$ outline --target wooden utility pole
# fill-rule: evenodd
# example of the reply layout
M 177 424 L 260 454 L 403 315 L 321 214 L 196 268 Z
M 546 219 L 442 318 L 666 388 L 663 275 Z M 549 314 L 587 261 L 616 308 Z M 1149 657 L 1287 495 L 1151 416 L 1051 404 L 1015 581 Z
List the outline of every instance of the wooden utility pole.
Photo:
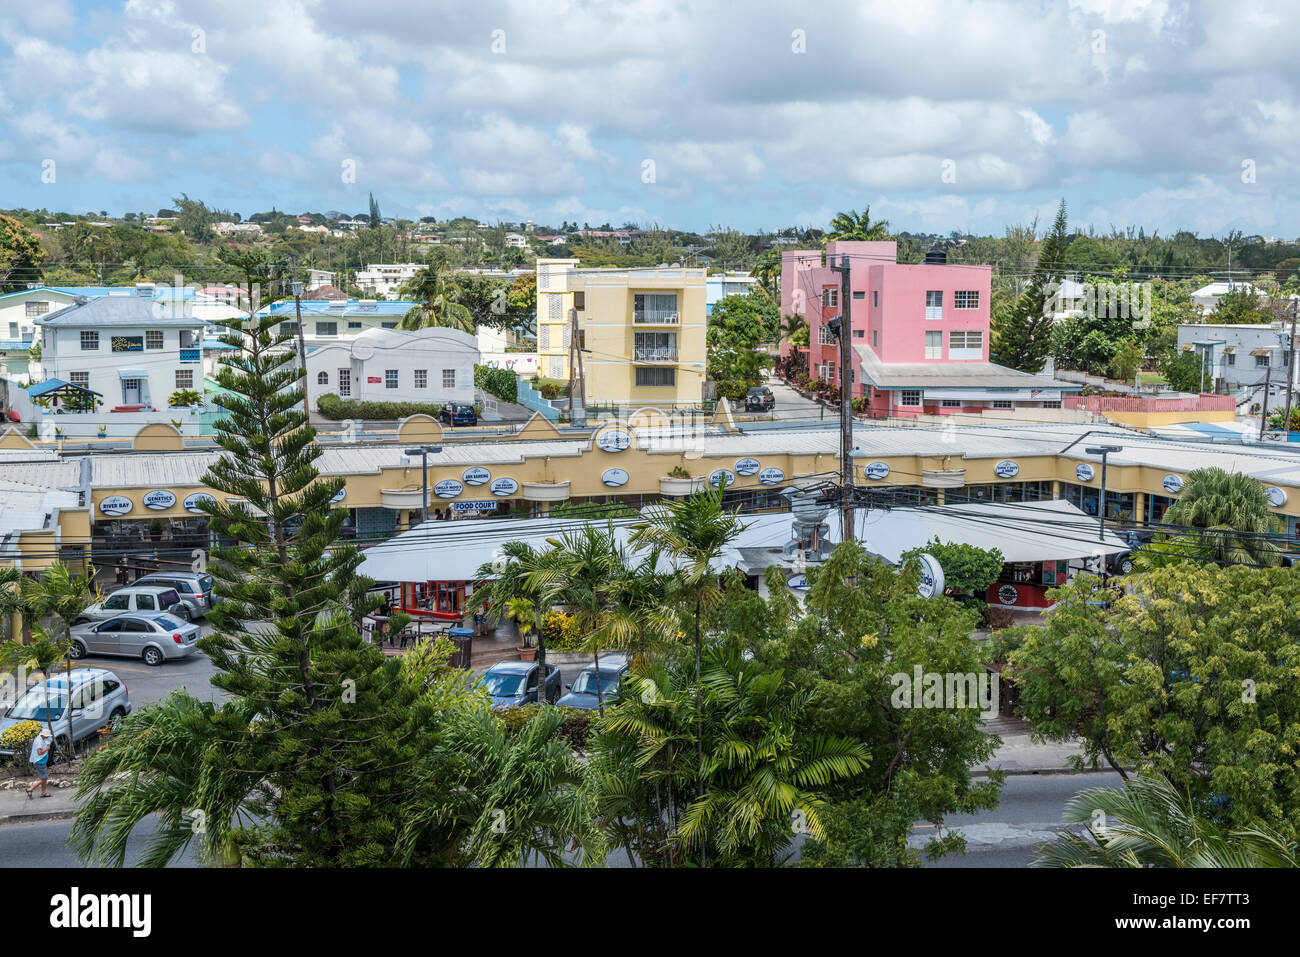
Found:
M 1287 438 L 1289 442 L 1291 427 L 1291 415 L 1295 376 L 1296 327 L 1297 311 L 1297 302 L 1293 299 L 1289 305 L 1291 329 L 1288 344 L 1288 372 L 1286 386 L 1286 401 L 1283 428 L 1287 433 Z
M 295 304 L 296 328 L 298 352 L 303 376 L 302 381 L 303 403 L 306 426 L 310 424 L 310 405 L 308 391 L 308 382 L 309 378 L 306 360 L 305 338 L 303 330 L 301 308 L 301 294 L 302 288 L 297 278 L 296 265 L 296 256 L 291 256 L 291 287 Z
M 851 541 L 854 537 L 854 522 L 855 508 L 853 491 L 854 479 L 851 451 L 853 447 L 852 434 L 852 346 L 850 273 L 851 265 L 850 256 L 843 254 L 839 264 L 830 267 L 841 274 L 839 331 L 840 381 L 840 447 L 841 475 L 842 541 Z
M 585 379 L 579 337 L 579 331 L 577 319 L 577 307 L 570 309 L 570 344 L 568 357 L 569 361 L 569 391 L 568 416 L 570 425 L 574 425 L 574 394 L 578 393 L 578 400 L 584 414 L 585 422 Z

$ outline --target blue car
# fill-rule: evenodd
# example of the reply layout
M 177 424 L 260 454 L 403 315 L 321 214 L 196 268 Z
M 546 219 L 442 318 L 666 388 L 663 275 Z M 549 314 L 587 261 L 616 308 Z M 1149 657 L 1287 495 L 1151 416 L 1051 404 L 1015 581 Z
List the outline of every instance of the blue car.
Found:
M 439 415 L 441 421 L 452 426 L 477 426 L 477 415 L 472 405 L 452 402 L 444 406 Z
M 493 710 L 503 710 L 538 701 L 539 666 L 536 662 L 504 661 L 492 665 L 482 676 L 477 684 L 491 696 Z M 558 666 L 547 664 L 544 701 L 554 704 L 560 695 L 561 678 Z
M 600 675 L 598 684 L 595 664 L 586 666 L 574 681 L 568 693 L 557 702 L 558 706 L 587 710 L 597 710 L 600 703 L 607 705 L 613 703 L 617 698 L 622 678 L 629 668 L 630 660 L 626 654 L 610 653 L 599 657 Z M 597 692 L 599 686 L 599 699 Z

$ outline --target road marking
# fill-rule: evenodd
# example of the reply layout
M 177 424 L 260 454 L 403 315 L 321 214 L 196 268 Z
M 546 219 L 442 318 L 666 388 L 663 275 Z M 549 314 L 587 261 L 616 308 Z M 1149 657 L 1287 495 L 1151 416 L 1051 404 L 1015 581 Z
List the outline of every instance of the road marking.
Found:
M 151 669 L 144 669 L 123 667 L 112 663 L 106 665 L 74 664 L 73 667 L 92 668 L 110 668 L 115 671 L 126 671 L 135 673 L 148 674 L 155 673 Z

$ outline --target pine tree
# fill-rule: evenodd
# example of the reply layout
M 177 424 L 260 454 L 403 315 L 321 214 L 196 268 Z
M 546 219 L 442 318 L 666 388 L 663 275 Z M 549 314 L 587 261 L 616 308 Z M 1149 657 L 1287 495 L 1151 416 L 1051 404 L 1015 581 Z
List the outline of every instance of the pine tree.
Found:
M 1051 354 L 1053 323 L 1049 304 L 1055 287 L 1063 278 L 1068 244 L 1066 204 L 1062 199 L 1051 231 L 1044 237 L 1031 278 L 1022 293 L 1013 301 L 996 308 L 991 318 L 991 358 L 994 362 L 1033 374 L 1041 371 L 1047 358 Z

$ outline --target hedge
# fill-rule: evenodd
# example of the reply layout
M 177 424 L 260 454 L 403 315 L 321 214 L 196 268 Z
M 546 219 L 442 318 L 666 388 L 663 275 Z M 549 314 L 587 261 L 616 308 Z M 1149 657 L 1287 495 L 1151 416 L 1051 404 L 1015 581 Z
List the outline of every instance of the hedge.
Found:
M 518 381 L 516 375 L 509 370 L 480 365 L 474 365 L 474 382 L 476 387 L 505 401 L 515 403 L 518 397 Z
M 565 716 L 558 732 L 559 736 L 567 740 L 574 749 L 584 750 L 587 743 L 592 715 L 589 711 L 564 707 Z M 541 706 L 536 703 L 530 703 L 517 707 L 506 709 L 498 713 L 508 732 L 515 735 L 538 714 Z
M 436 403 L 390 402 L 362 401 L 349 399 L 345 400 L 334 394 L 324 394 L 317 398 L 318 410 L 322 416 L 336 421 L 350 419 L 399 419 L 418 414 L 424 414 L 437 418 L 443 409 L 443 405 Z

